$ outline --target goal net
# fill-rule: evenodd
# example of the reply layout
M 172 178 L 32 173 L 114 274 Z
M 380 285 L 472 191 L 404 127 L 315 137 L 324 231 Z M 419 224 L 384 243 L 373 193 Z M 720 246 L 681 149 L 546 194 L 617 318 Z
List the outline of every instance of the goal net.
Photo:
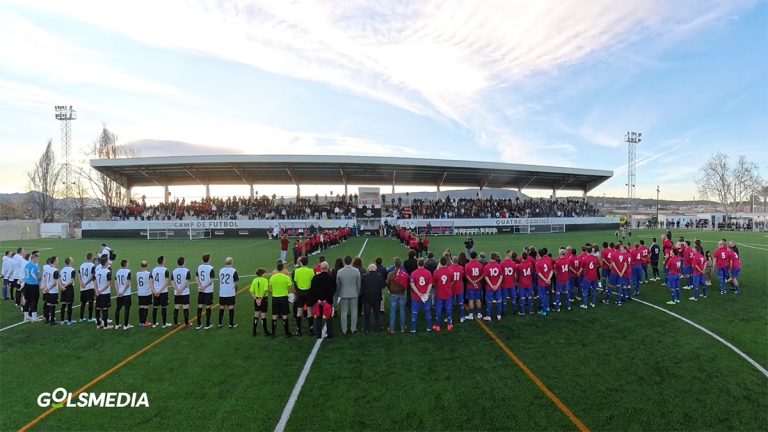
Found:
M 200 229 L 188 228 L 186 229 L 148 229 L 146 232 L 146 238 L 149 240 L 173 240 L 171 239 L 184 240 L 209 239 L 211 238 L 211 229 Z
M 204 239 L 210 239 L 211 237 L 211 230 L 209 229 L 190 229 L 189 232 L 189 240 Z

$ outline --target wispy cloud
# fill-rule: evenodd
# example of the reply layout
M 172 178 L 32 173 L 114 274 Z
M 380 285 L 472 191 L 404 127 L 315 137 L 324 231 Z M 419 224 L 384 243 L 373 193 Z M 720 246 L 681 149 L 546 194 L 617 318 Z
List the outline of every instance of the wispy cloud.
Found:
M 103 54 L 80 47 L 67 41 L 65 37 L 55 35 L 34 24 L 22 16 L 6 10 L 0 16 L 0 70 L 13 71 L 16 75 L 31 77 L 38 76 L 50 81 L 69 84 L 74 83 L 93 84 L 123 91 L 167 95 L 173 92 L 173 87 L 156 83 L 135 76 L 109 65 L 110 59 Z
M 481 3 L 452 0 L 371 3 L 358 0 L 332 1 L 223 1 L 187 2 L 182 0 L 118 2 L 32 0 L 18 3 L 65 15 L 114 31 L 149 45 L 227 59 L 283 75 L 319 82 L 348 92 L 381 101 L 418 114 L 452 122 L 475 131 L 484 142 L 506 158 L 528 161 L 536 157 L 529 149 L 532 139 L 509 125 L 521 116 L 541 110 L 540 100 L 521 100 L 521 89 L 548 80 L 556 80 L 561 69 L 590 60 L 605 60 L 622 48 L 649 38 L 678 40 L 750 4 L 752 0 L 700 0 L 625 2 L 597 0 L 579 2 L 507 0 L 489 0 Z M 575 136 L 589 143 L 611 147 L 622 145 L 613 132 L 592 121 L 574 129 Z M 651 60 L 640 58 L 634 64 L 647 64 Z

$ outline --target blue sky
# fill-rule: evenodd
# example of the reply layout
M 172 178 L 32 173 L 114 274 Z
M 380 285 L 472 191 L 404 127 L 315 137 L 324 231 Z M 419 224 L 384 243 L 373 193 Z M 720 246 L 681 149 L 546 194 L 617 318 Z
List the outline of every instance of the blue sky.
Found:
M 53 105 L 74 104 L 80 117 L 73 124 L 73 141 L 78 164 L 105 122 L 123 143 L 138 142 L 140 156 L 225 153 L 348 154 L 429 157 L 556 165 L 614 170 L 615 177 L 591 193 L 619 196 L 626 195 L 626 151 L 622 136 L 626 130 L 642 131 L 644 139 L 638 149 L 638 197 L 653 197 L 658 183 L 665 198 L 690 199 L 697 193 L 693 180 L 699 166 L 715 151 L 749 155 L 767 178 L 768 90 L 768 6 L 765 1 L 735 0 L 626 1 L 466 1 L 374 2 L 353 0 L 297 2 L 223 1 L 104 2 L 0 1 L 0 147 L 14 162 L 0 170 L 0 192 L 26 191 L 26 174 L 50 137 L 59 144 L 59 124 L 53 119 Z M 202 188 L 179 188 L 173 193 L 200 197 Z M 292 195 L 293 188 L 272 188 L 268 190 Z M 160 197 L 156 188 L 137 192 Z

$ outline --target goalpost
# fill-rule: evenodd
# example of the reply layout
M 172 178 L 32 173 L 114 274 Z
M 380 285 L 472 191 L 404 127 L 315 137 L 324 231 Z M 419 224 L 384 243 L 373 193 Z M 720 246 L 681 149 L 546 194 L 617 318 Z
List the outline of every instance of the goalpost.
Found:
M 211 239 L 211 229 L 183 228 L 185 229 L 147 229 L 146 234 L 146 238 L 149 240 L 162 240 L 173 239 L 184 240 Z

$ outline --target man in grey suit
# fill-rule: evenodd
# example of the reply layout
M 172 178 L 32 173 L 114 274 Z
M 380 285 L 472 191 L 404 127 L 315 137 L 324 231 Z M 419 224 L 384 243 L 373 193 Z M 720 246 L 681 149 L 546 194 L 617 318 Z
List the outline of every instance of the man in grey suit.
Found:
M 344 335 L 348 335 L 347 322 L 347 317 L 351 314 L 351 326 L 350 330 L 353 336 L 356 334 L 358 313 L 358 299 L 361 289 L 361 278 L 360 271 L 351 265 L 353 257 L 347 256 L 344 259 L 345 266 L 338 271 L 336 280 L 337 288 L 336 292 L 340 300 L 341 320 L 341 328 Z

